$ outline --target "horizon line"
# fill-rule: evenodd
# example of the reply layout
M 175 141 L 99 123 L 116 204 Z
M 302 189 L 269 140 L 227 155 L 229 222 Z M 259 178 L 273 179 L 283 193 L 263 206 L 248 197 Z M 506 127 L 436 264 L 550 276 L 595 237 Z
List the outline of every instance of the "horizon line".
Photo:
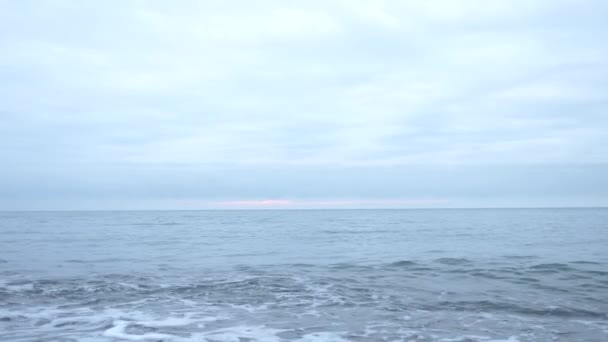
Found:
M 506 210 L 529 209 L 536 209 L 540 210 L 545 209 L 608 209 L 608 206 L 548 206 L 544 207 L 538 206 L 532 206 L 528 207 L 522 206 L 512 206 L 507 207 L 422 207 L 400 208 L 212 208 L 190 209 L 12 209 L 10 210 L 0 209 L 0 213 L 9 212 L 131 212 L 154 211 L 341 211 L 364 210 L 389 210 L 393 211 L 402 210 Z

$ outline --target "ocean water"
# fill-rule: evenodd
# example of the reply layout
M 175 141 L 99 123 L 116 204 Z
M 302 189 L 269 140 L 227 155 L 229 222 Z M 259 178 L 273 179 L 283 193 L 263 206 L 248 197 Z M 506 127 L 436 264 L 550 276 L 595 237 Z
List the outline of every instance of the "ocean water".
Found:
M 608 341 L 608 209 L 545 209 L 451 210 L 173 211 L 111 212 L 0 212 L 0 341 L 354 341 Z

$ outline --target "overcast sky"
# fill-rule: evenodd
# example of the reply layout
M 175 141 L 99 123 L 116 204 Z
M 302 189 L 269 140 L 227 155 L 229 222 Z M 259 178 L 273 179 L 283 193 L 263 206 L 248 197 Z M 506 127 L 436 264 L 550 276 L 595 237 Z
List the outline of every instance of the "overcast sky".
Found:
M 608 1 L 515 0 L 495 1 L 382 1 L 378 0 L 310 1 L 52 1 L 0 0 L 0 209 L 192 209 L 215 208 L 334 208 L 608 206 Z

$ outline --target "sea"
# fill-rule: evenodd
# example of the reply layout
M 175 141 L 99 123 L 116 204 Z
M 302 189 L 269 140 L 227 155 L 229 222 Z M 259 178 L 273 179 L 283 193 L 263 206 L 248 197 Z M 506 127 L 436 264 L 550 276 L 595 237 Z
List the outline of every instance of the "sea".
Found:
M 409 210 L 288 210 L 0 212 L 0 341 L 78 341 L 99 342 L 122 341 L 228 341 L 233 342 L 278 341 L 437 341 L 441 342 L 608 341 L 608 209 L 431 209 Z

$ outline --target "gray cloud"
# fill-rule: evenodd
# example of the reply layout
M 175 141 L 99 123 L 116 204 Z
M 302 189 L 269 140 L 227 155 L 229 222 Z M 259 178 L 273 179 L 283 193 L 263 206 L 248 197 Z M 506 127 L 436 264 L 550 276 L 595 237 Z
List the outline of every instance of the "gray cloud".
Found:
M 417 199 L 425 206 L 486 206 L 607 205 L 608 125 L 608 48 L 601 41 L 608 28 L 603 16 L 608 7 L 603 1 L 439 1 L 435 2 L 365 1 L 308 2 L 296 5 L 278 1 L 251 2 L 147 1 L 22 1 L 0 3 L 0 157 L 5 166 L 0 174 L 0 209 L 91 208 L 214 207 L 213 201 L 280 199 L 318 201 L 374 200 L 380 206 L 402 199 L 404 206 L 415 206 Z

